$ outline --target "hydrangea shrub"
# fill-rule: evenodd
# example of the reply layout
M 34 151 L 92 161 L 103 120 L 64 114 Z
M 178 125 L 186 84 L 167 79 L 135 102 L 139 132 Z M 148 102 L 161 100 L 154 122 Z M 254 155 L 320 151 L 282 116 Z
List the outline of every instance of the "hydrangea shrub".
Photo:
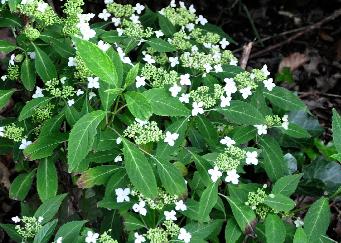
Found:
M 172 2 L 157 13 L 140 4 L 122 5 L 109 0 L 105 0 L 106 8 L 100 13 L 83 13 L 84 0 L 66 0 L 59 15 L 43 0 L 4 0 L 0 6 L 0 26 L 12 29 L 16 43 L 0 40 L 0 51 L 7 53 L 8 61 L 7 71 L 0 80 L 0 107 L 4 116 L 0 120 L 0 154 L 12 154 L 17 175 L 12 181 L 9 191 L 10 198 L 20 201 L 21 214 L 12 218 L 13 222 L 0 225 L 13 240 L 19 242 L 85 242 L 89 243 L 144 242 L 162 243 L 167 242 L 334 242 L 326 235 L 331 216 L 329 203 L 339 192 L 335 186 L 315 192 L 316 201 L 302 207 L 301 195 L 309 195 L 309 182 L 315 178 L 309 175 L 310 160 L 301 153 L 320 133 L 320 129 L 304 104 L 294 93 L 276 85 L 265 64 L 250 70 L 239 68 L 237 59 L 228 48 L 236 42 L 216 26 L 209 24 L 205 17 L 198 15 L 193 5 Z M 341 160 L 341 117 L 333 110 L 333 128 L 336 153 L 332 155 L 335 160 Z M 12 99 L 16 102 L 9 108 Z

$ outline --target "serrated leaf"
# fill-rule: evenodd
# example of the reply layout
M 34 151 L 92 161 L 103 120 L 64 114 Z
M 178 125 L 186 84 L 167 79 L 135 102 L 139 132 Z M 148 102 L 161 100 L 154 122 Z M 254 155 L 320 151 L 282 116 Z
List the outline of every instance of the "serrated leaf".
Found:
M 141 93 L 133 91 L 132 91 L 125 93 L 125 97 L 129 111 L 137 118 L 141 120 L 148 120 L 152 114 L 152 107 L 150 101 Z
M 42 50 L 34 44 L 33 44 L 35 51 L 35 67 L 36 71 L 42 80 L 45 82 L 52 80 L 53 78 L 57 78 L 57 73 L 56 68 L 54 64 L 48 55 Z
M 176 32 L 176 28 L 174 26 L 168 19 L 168 18 L 160 14 L 158 16 L 159 20 L 159 24 L 162 31 L 165 35 L 166 36 L 171 36 Z
M 218 184 L 216 183 L 214 183 L 212 184 L 204 190 L 200 198 L 199 205 L 198 215 L 202 222 L 203 221 L 209 216 L 209 215 L 216 203 L 218 198 Z
M 35 89 L 36 78 L 34 65 L 32 61 L 31 61 L 29 57 L 26 57 L 21 66 L 21 71 L 20 73 L 21 81 L 26 89 L 30 91 L 33 91 L 34 87 Z
M 0 109 L 1 109 L 7 104 L 15 90 L 11 89 L 12 90 L 0 90 Z
M 18 116 L 19 121 L 22 121 L 30 117 L 34 114 L 35 110 L 41 106 L 43 106 L 47 104 L 52 98 L 50 97 L 42 97 L 34 99 L 33 99 L 27 102 L 20 112 L 19 117 Z
M 56 196 L 58 188 L 58 177 L 56 168 L 54 163 L 54 159 L 50 157 L 51 158 L 46 158 L 40 161 L 38 166 L 37 173 L 37 189 L 39 197 L 43 202 L 55 196 Z
M 282 243 L 285 241 L 286 233 L 286 229 L 283 222 L 279 217 L 279 216 L 272 214 L 270 214 L 266 217 L 265 222 L 265 229 L 266 241 L 267 243 L 271 243 L 275 242 Z
M 58 221 L 57 219 L 56 219 L 52 221 L 47 223 L 40 228 L 34 238 L 33 243 L 47 243 L 52 236 L 53 234 Z
M 286 196 L 290 196 L 294 193 L 303 174 L 297 174 L 293 175 L 289 175 L 282 177 L 276 181 L 272 188 L 272 193 L 275 194 L 281 194 Z
M 293 123 L 289 123 L 288 129 L 281 128 L 281 131 L 285 134 L 292 137 L 297 138 L 310 138 L 311 136 L 305 129 Z
M 288 197 L 281 194 L 270 194 L 264 201 L 264 203 L 276 211 L 280 211 L 287 212 L 294 208 L 295 206 L 295 202 L 291 199 Z
M 197 129 L 198 129 L 199 133 L 201 133 L 206 141 L 210 144 L 214 145 L 217 144 L 218 140 L 218 137 L 217 130 L 213 125 L 208 119 L 201 115 L 199 116 L 197 116 L 195 120 Z
M 171 52 L 176 51 L 176 48 L 172 45 L 166 41 L 162 39 L 158 38 L 152 38 L 146 41 L 146 43 L 150 45 L 153 49 L 159 52 Z
M 139 66 L 140 66 L 138 62 L 137 64 L 132 67 L 129 71 L 126 76 L 125 81 L 124 87 L 128 87 L 134 83 L 139 71 Z
M 145 157 L 143 153 L 132 143 L 125 139 L 123 139 L 123 152 L 125 160 L 125 167 L 132 184 L 137 188 L 137 190 L 147 197 L 154 198 L 158 194 L 156 179 L 152 168 L 148 161 Z
M 208 223 L 192 222 L 186 225 L 185 228 L 192 236 L 191 241 L 196 242 L 198 242 L 198 240 L 203 240 L 207 238 L 215 232 L 219 232 L 223 222 L 223 220 L 219 219 L 215 220 L 213 220 Z
M 119 170 L 123 169 L 114 165 L 104 165 L 102 166 L 98 166 L 90 169 L 82 173 L 78 180 L 77 179 L 77 184 L 79 188 L 90 188 L 96 185 L 102 185 L 106 183 L 112 174 Z
M 195 163 L 196 168 L 202 180 L 202 181 L 206 186 L 210 185 L 212 181 L 209 174 L 208 175 L 208 171 L 211 167 L 210 163 L 200 156 L 190 150 L 187 150 L 191 155 Z
M 16 49 L 16 45 L 11 43 L 11 42 L 4 40 L 0 40 L 0 52 L 4 52 L 5 53 L 10 52 Z
M 28 193 L 31 188 L 32 183 L 35 175 L 35 170 L 34 170 L 29 173 L 21 174 L 17 176 L 11 184 L 9 193 L 9 197 L 12 199 L 21 201 L 25 199 Z
M 69 168 L 69 172 L 81 171 L 85 170 L 87 166 L 82 163 L 88 154 L 92 147 L 94 142 L 95 137 L 97 133 L 97 128 L 100 123 L 104 118 L 106 113 L 100 110 L 98 110 L 87 114 L 78 120 L 72 129 L 69 136 L 68 145 L 68 156 L 67 154 Z
M 34 217 L 38 218 L 39 217 L 43 217 L 43 219 L 42 224 L 46 224 L 45 223 L 50 221 L 55 216 L 58 211 L 61 204 L 65 198 L 67 194 L 62 194 L 58 195 L 49 199 L 42 203 L 36 211 L 34 215 Z
M 305 104 L 295 95 L 290 91 L 284 88 L 276 86 L 277 87 L 274 87 L 272 91 L 270 91 L 264 90 L 264 96 L 273 104 L 286 111 L 301 110 L 305 110 L 306 108 Z
M 336 148 L 339 153 L 341 153 L 341 117 L 335 109 L 333 109 L 332 123 L 333 141 Z
M 229 243 L 233 243 L 237 242 L 240 237 L 242 234 L 242 232 L 236 222 L 235 219 L 231 218 L 229 219 L 228 220 L 225 229 L 225 241 Z
M 251 126 L 238 126 L 238 127 L 234 129 L 231 138 L 238 144 L 242 144 L 246 143 L 255 138 L 257 134 L 257 130 L 255 127 Z
M 62 237 L 62 242 L 65 243 L 73 243 L 76 237 L 77 238 L 78 237 L 82 228 L 87 221 L 85 220 L 81 221 L 73 221 L 63 224 L 58 230 L 54 239 L 55 239 L 56 242 L 59 237 Z
M 146 227 L 145 226 L 140 220 L 133 216 L 129 214 L 124 214 L 123 216 L 125 229 L 128 231 L 133 231 L 142 228 Z
M 297 228 L 297 229 L 294 236 L 293 243 L 308 243 L 307 235 L 306 234 L 304 230 L 302 229 L 304 228 L 299 227 L 301 228 Z

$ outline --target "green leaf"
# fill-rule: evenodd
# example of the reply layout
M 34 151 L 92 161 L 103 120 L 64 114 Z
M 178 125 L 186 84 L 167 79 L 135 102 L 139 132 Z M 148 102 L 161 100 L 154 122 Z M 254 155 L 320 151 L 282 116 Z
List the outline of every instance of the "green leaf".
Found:
M 335 109 L 333 109 L 332 123 L 333 141 L 336 148 L 339 153 L 341 153 L 341 117 Z
M 35 175 L 35 170 L 34 170 L 29 173 L 21 174 L 17 176 L 11 184 L 9 193 L 9 197 L 12 199 L 16 200 L 20 200 L 20 201 L 24 200 L 28 193 L 31 188 L 32 183 Z
M 39 230 L 35 236 L 33 242 L 34 243 L 47 243 L 53 234 L 58 221 L 57 219 L 56 219 L 52 221 L 47 223 L 48 224 L 43 225 L 43 227 L 39 229 Z
M 125 186 L 128 182 L 128 177 L 125 168 L 121 167 L 120 168 L 120 169 L 113 172 L 106 185 L 105 192 L 105 198 L 114 198 L 116 197 L 114 189 Z
M 246 143 L 255 138 L 257 134 L 257 130 L 255 127 L 251 126 L 238 126 L 238 127 L 234 129 L 231 138 L 238 144 L 242 144 Z
M 97 133 L 97 128 L 100 123 L 104 118 L 106 113 L 100 110 L 98 110 L 87 114 L 78 120 L 72 129 L 70 133 L 68 144 L 68 155 L 67 155 L 69 167 L 69 172 L 73 172 L 80 171 L 87 169 L 87 166 L 82 163 L 91 149 L 93 145 L 95 137 Z
M 16 45 L 11 43 L 11 42 L 4 40 L 0 40 L 0 52 L 4 52 L 5 53 L 10 52 L 16 49 Z
M 137 118 L 143 120 L 148 120 L 152 114 L 152 107 L 150 101 L 141 93 L 133 91 L 132 91 L 125 93 L 125 97 L 129 111 Z
M 46 158 L 40 161 L 38 166 L 37 175 L 37 189 L 39 197 L 43 202 L 55 196 L 56 196 L 58 188 L 58 177 L 56 168 L 54 163 L 54 159 L 50 157 L 51 158 Z
M 67 194 L 61 194 L 49 199 L 42 203 L 36 211 L 34 215 L 34 217 L 38 218 L 39 217 L 43 217 L 42 225 L 51 220 L 52 220 L 58 211 L 61 204 Z
M 75 43 L 79 54 L 82 59 L 85 63 L 87 67 L 93 74 L 109 84 L 114 84 L 118 89 L 119 83 L 118 77 L 115 66 L 108 55 L 104 52 L 96 45 L 88 41 L 82 40 L 78 38 L 74 38 Z
M 275 139 L 271 137 L 267 136 L 260 136 L 259 139 L 259 144 L 262 150 L 262 155 L 264 159 L 263 166 L 267 174 L 271 180 L 271 181 L 275 181 L 277 180 L 288 173 L 288 170 L 283 158 L 283 153 L 279 145 Z
M 67 141 L 67 134 L 63 133 L 53 133 L 55 134 L 50 134 L 45 136 L 39 137 L 35 142 L 30 145 L 24 150 L 24 154 L 27 159 L 32 160 L 30 161 L 41 159 L 48 157 L 52 155 L 54 150 L 57 148 L 60 143 Z
M 208 223 L 192 222 L 186 225 L 185 228 L 188 232 L 192 235 L 191 242 L 198 242 L 198 240 L 202 240 L 207 238 L 214 233 L 219 232 L 221 229 L 221 225 L 222 227 L 223 220 L 219 219 L 215 220 L 213 220 Z
M 123 151 L 125 162 L 125 167 L 127 171 L 128 176 L 131 182 L 143 195 L 147 197 L 152 198 L 156 197 L 158 192 L 157 185 L 154 173 L 152 168 L 148 161 L 145 157 L 143 153 L 132 143 L 125 139 L 123 139 Z
M 166 41 L 162 39 L 158 38 L 152 38 L 146 41 L 154 50 L 155 50 L 159 52 L 171 52 L 176 51 L 176 48 L 172 45 Z
M 200 198 L 199 205 L 198 215 L 202 222 L 203 221 L 209 216 L 209 215 L 213 208 L 217 202 L 218 196 L 218 184 L 216 183 L 214 183 L 212 184 L 204 190 Z
M 125 77 L 125 82 L 124 86 L 125 88 L 128 87 L 134 83 L 139 71 L 139 63 L 138 63 L 132 67 L 127 74 L 126 79 Z
M 16 15 L 14 15 L 7 11 L 2 11 L 0 18 L 0 27 L 20 27 L 22 26 L 22 22 L 21 18 Z
M 217 130 L 213 125 L 208 119 L 201 115 L 200 115 L 195 118 L 196 125 L 198 130 L 207 142 L 213 145 L 216 145 L 218 141 L 218 137 Z
M 176 29 L 172 23 L 168 20 L 168 18 L 160 14 L 158 16 L 159 20 L 159 24 L 162 31 L 165 35 L 165 36 L 169 36 L 169 37 L 173 35 L 176 31 Z
M 64 120 L 65 116 L 63 111 L 61 111 L 55 116 L 44 122 L 41 128 L 40 132 L 40 136 L 44 136 L 54 134 L 59 132 L 62 124 Z
M 47 43 L 52 46 L 52 47 L 61 57 L 66 58 L 70 57 L 75 55 L 75 51 L 72 47 L 72 43 L 70 39 L 64 38 L 58 38 L 55 33 L 54 33 L 50 31 L 46 31 L 42 33 L 41 34 L 39 38 L 43 40 Z
M 1 109 L 7 104 L 10 99 L 12 95 L 15 91 L 16 90 L 12 89 L 10 90 L 0 90 L 0 109 Z
M 98 166 L 90 169 L 82 173 L 78 180 L 77 179 L 77 184 L 79 188 L 90 188 L 96 185 L 101 185 L 105 184 L 113 173 L 119 170 L 123 170 L 121 169 L 123 168 L 112 165 L 104 165 L 102 166 Z
M 293 123 L 289 123 L 288 129 L 281 128 L 281 131 L 285 134 L 292 137 L 297 138 L 310 138 L 311 136 L 305 129 Z
M 141 228 L 144 228 L 145 226 L 140 220 L 133 216 L 129 214 L 125 214 L 121 216 L 123 216 L 125 229 L 128 231 L 132 231 L 137 230 Z
M 264 90 L 264 94 L 267 99 L 273 104 L 286 111 L 299 110 L 305 110 L 306 108 L 305 104 L 292 92 L 284 88 L 276 86 L 277 87 L 274 87 L 272 91 L 270 91 Z
M 271 194 L 265 199 L 264 203 L 276 211 L 280 211 L 287 212 L 294 208 L 295 206 L 295 202 L 291 199 L 288 197 L 281 194 Z
M 324 197 L 321 197 L 321 198 L 312 204 L 304 218 L 304 230 L 307 236 L 308 240 L 308 242 L 319 242 L 319 240 L 320 236 L 325 234 L 327 230 L 330 223 L 330 219 L 331 215 L 329 207 L 328 199 Z
M 303 174 L 297 174 L 293 175 L 289 175 L 282 177 L 276 181 L 272 188 L 272 193 L 275 194 L 281 194 L 286 196 L 290 196 L 294 193 Z
M 15 225 L 13 224 L 0 224 L 0 226 L 7 234 L 10 238 L 16 242 L 22 243 L 20 242 L 22 242 L 22 238 L 19 234 L 15 228 Z
M 300 227 L 301 228 L 297 228 L 297 229 L 294 236 L 293 243 L 308 243 L 308 239 L 306 234 L 304 230 Z
M 271 243 L 275 242 L 282 243 L 285 241 L 286 234 L 286 230 L 285 226 L 283 222 L 279 217 L 279 216 L 272 214 L 270 214 L 266 217 L 265 222 L 265 229 L 266 241 L 267 243 Z
M 195 167 L 197 170 L 205 186 L 209 186 L 212 182 L 212 181 L 209 174 L 208 175 L 208 171 L 211 167 L 210 163 L 206 160 L 200 156 L 190 150 L 187 150 L 188 152 L 192 157 L 195 163 Z
M 256 219 L 256 216 L 252 210 L 248 207 L 242 204 L 238 204 L 235 200 L 230 197 L 225 197 L 227 200 L 232 210 L 233 215 L 243 233 L 244 232 L 252 230 L 253 226 L 253 221 L 257 220 Z
M 113 104 L 118 95 L 120 94 L 121 90 L 122 89 L 117 89 L 114 84 L 110 84 L 105 82 L 100 81 L 99 95 L 101 100 L 101 105 L 104 111 L 110 111 L 111 107 Z M 117 92 L 112 92 L 114 90 Z
M 236 243 L 242 234 L 242 232 L 239 227 L 235 219 L 231 218 L 229 220 L 228 218 L 227 224 L 225 228 L 225 242 L 232 243 Z
M 42 80 L 45 82 L 52 80 L 53 78 L 57 78 L 57 73 L 56 68 L 54 64 L 48 55 L 34 44 L 33 44 L 35 51 L 36 56 L 35 59 L 35 67 L 36 71 Z
M 217 108 L 218 112 L 222 113 L 230 122 L 242 125 L 256 125 L 265 124 L 265 119 L 263 115 L 253 106 L 250 104 L 243 101 L 231 101 L 231 105 L 229 107 L 223 108 Z
M 81 221 L 73 221 L 63 224 L 58 230 L 54 239 L 56 242 L 59 237 L 62 237 L 62 242 L 65 243 L 73 243 L 74 241 L 79 235 L 82 228 L 87 221 L 85 220 Z
M 21 80 L 24 86 L 27 90 L 31 91 L 35 88 L 36 78 L 35 72 L 34 65 L 31 61 L 29 57 L 26 57 L 21 66 L 21 73 L 20 71 L 21 76 Z
M 38 97 L 40 98 L 33 99 L 27 102 L 23 108 L 22 109 L 19 116 L 19 121 L 22 121 L 32 116 L 36 110 L 38 108 L 47 104 L 52 98 L 50 97 Z
M 186 116 L 190 115 L 190 111 L 187 109 L 185 105 L 180 102 L 177 98 L 173 97 L 170 96 L 169 92 L 162 88 L 155 88 L 144 92 L 145 97 L 150 101 L 152 108 L 154 114 L 161 116 Z

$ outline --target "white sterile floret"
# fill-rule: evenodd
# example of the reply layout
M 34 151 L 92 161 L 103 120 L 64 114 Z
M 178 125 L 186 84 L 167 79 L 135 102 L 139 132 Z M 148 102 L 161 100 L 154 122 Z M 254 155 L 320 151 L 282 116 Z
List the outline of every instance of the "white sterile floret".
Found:
M 16 222 L 16 224 L 20 222 L 22 220 L 17 216 L 13 217 L 11 219 L 15 224 Z
M 95 97 L 96 97 L 96 93 L 91 91 L 90 93 L 89 91 L 89 95 L 88 100 L 90 100 Z
M 60 82 L 63 84 L 65 84 L 65 82 L 67 78 L 66 77 L 62 77 L 61 79 L 60 77 Z
M 251 152 L 247 151 L 249 152 L 246 152 L 246 164 L 251 165 L 249 164 L 257 165 L 258 163 L 258 157 L 257 159 L 258 154 L 257 151 L 253 151 Z
M 137 3 L 134 8 L 134 9 L 137 14 L 141 14 L 141 13 L 145 8 L 145 6 L 144 6 L 139 3 Z
M 195 27 L 196 26 L 192 23 L 190 23 L 185 26 L 190 33 Z
M 173 84 L 173 86 L 169 88 L 169 92 L 170 91 L 172 96 L 175 97 L 176 97 L 181 90 L 181 87 L 176 84 Z
M 269 76 L 270 74 L 270 72 L 269 72 L 266 64 L 264 64 L 261 70 L 266 76 Z
M 176 4 L 175 0 L 171 0 L 170 5 L 169 6 L 173 8 L 177 7 L 176 6 Z
M 13 54 L 10 56 L 9 65 L 14 65 L 15 63 L 15 56 L 16 58 L 15 54 Z
M 139 203 L 135 203 L 133 206 L 133 210 L 137 213 L 142 214 L 140 215 L 146 216 L 147 212 L 146 208 L 145 207 L 145 201 L 141 200 Z
M 119 136 L 116 140 L 116 144 L 121 144 L 122 140 L 121 136 L 120 138 Z
M 117 203 L 128 202 L 130 201 L 129 194 L 130 196 L 130 188 L 119 188 L 115 189 L 115 194 L 116 192 L 117 200 L 116 198 Z
M 175 210 L 180 211 L 185 211 L 187 210 L 187 206 L 184 204 L 183 200 L 180 200 L 175 203 L 176 207 L 175 205 Z
M 110 44 L 105 42 L 102 40 L 100 40 L 97 45 L 102 51 L 106 52 L 111 46 Z
M 62 243 L 63 241 L 63 237 L 58 237 L 56 241 L 56 243 Z
M 286 130 L 288 130 L 289 123 L 288 119 L 288 115 L 284 115 L 282 118 L 282 122 L 281 126 Z
M 122 36 L 124 32 L 125 31 L 121 28 L 117 28 L 116 30 L 118 34 L 118 36 Z
M 298 217 L 294 222 L 294 223 L 296 227 L 297 228 L 298 228 L 304 225 L 304 223 L 300 217 Z
M 75 103 L 74 99 L 71 99 L 67 101 L 69 107 L 73 106 Z
M 115 163 L 122 162 L 123 161 L 122 156 L 119 155 L 115 157 L 114 161 Z
M 98 18 L 103 19 L 105 21 L 107 21 L 111 15 L 107 10 L 108 9 L 103 9 L 103 11 L 102 12 L 98 14 Z
M 27 52 L 27 53 L 31 59 L 35 59 L 36 55 L 37 54 L 33 51 L 34 52 Z
M 154 31 L 155 34 L 157 38 L 161 38 L 159 37 L 164 36 L 164 33 L 160 30 L 156 30 L 158 31 Z
M 182 85 L 186 85 L 190 86 L 191 85 L 190 76 L 189 74 L 184 74 L 180 76 L 180 84 Z
M 5 128 L 4 127 L 0 127 L 0 137 L 3 137 L 4 135 Z
M 251 87 L 247 87 L 245 88 L 239 90 L 239 91 L 242 95 L 243 99 L 247 99 L 251 94 L 252 96 Z
M 220 143 L 227 146 L 228 147 L 233 145 L 237 143 L 234 141 L 234 140 L 227 136 L 224 137 L 224 138 L 220 140 Z
M 193 102 L 192 107 L 192 116 L 197 116 L 198 114 L 202 114 L 204 113 L 203 106 L 203 102 Z
M 172 133 L 168 131 L 167 130 L 166 135 L 164 141 L 166 144 L 167 142 L 169 146 L 174 146 L 176 140 L 178 139 L 179 135 L 178 133 Z
M 37 98 L 44 97 L 43 92 L 42 94 L 43 89 L 41 89 L 41 88 L 37 86 L 36 89 L 35 93 L 32 95 L 33 100 L 34 99 Z
M 39 216 L 37 220 L 39 223 L 43 223 L 41 222 L 45 219 L 41 216 Z
M 202 66 L 205 68 L 205 72 L 207 73 L 211 72 L 213 68 L 212 67 L 209 63 L 207 63 Z
M 22 0 L 21 3 L 23 5 L 30 4 L 34 1 L 32 0 Z M 5 0 L 2 0 L 2 3 L 6 2 L 8 0 L 3 1 Z
M 114 2 L 114 0 L 104 0 L 104 2 L 106 5 L 110 4 Z
M 155 60 L 153 59 L 151 55 L 147 54 L 145 54 L 143 58 L 143 60 L 149 64 L 151 64 L 155 63 Z
M 177 220 L 176 216 L 176 212 L 173 210 L 169 211 L 164 211 L 164 215 L 167 221 L 168 220 L 175 221 Z
M 116 28 L 118 26 L 121 24 L 121 19 L 116 17 L 114 17 L 112 18 L 112 22 Z
M 238 62 L 238 60 L 236 59 L 234 59 L 230 61 L 229 65 L 236 66 L 237 66 Z
M 192 237 L 190 233 L 185 230 L 187 229 L 183 228 L 180 228 L 179 234 L 178 237 L 179 240 L 183 240 L 185 243 L 189 243 L 191 241 L 191 237 Z
M 42 2 L 39 2 L 37 6 L 37 10 L 43 13 L 44 13 L 48 6 L 48 4 L 44 2 L 40 1 Z
M 213 169 L 209 169 L 208 172 L 210 174 L 211 178 L 212 181 L 215 182 L 222 176 L 222 173 L 216 165 Z
M 263 81 L 264 86 L 265 86 L 268 91 L 272 91 L 273 89 L 276 85 L 273 83 L 273 79 L 271 78 L 268 79 Z
M 198 48 L 196 45 L 193 45 L 191 49 L 191 52 L 198 52 L 199 49 Z
M 77 26 L 79 29 L 82 35 L 82 37 L 84 40 L 88 40 L 94 37 L 95 37 L 96 33 L 92 28 L 91 30 L 89 23 L 85 22 L 81 22 L 77 24 Z
M 76 92 L 76 95 L 79 96 L 85 94 L 83 93 L 85 92 L 80 89 L 79 88 Z
M 268 134 L 267 133 L 267 125 L 255 125 L 253 126 L 257 128 L 257 131 L 258 135 Z
M 223 72 L 223 69 L 221 64 L 216 64 L 214 67 L 214 69 L 216 73 Z
M 187 94 L 183 93 L 180 98 L 179 97 L 180 102 L 185 103 L 189 103 L 190 94 Z
M 1 75 L 1 80 L 4 81 L 7 79 L 7 75 L 3 75 L 2 77 Z
M 74 57 L 69 57 L 68 60 L 68 66 L 71 67 L 76 66 L 77 65 L 76 60 L 76 58 Z
M 119 55 L 121 60 L 123 61 L 121 62 L 128 64 L 133 65 L 130 58 L 126 56 L 124 52 L 121 47 L 117 47 L 117 51 Z
M 178 57 L 169 57 L 169 60 L 171 67 L 175 67 L 178 63 L 179 65 L 179 61 Z
M 28 140 L 24 138 L 24 140 L 23 138 L 19 147 L 20 150 L 24 150 L 25 149 L 31 144 L 32 144 L 32 141 L 28 141 Z
M 230 181 L 233 184 L 238 184 L 239 180 L 238 178 L 240 177 L 237 173 L 235 169 L 229 171 L 227 171 L 227 175 L 225 179 L 225 181 L 229 183 Z
M 191 4 L 188 10 L 192 13 L 195 13 L 196 11 L 196 9 L 195 9 L 193 4 Z
M 219 43 L 222 49 L 224 49 L 230 44 L 229 41 L 228 42 L 226 38 L 223 38 Z
M 134 236 L 135 238 L 134 243 L 141 243 L 146 241 L 145 237 L 142 235 L 141 235 L 137 232 L 135 232 Z
M 142 87 L 146 85 L 145 78 L 146 77 L 141 76 L 137 76 L 136 79 L 136 88 Z
M 203 18 L 203 15 L 199 15 L 199 16 L 196 21 L 196 23 L 201 23 L 199 24 L 204 25 L 209 22 L 207 20 L 204 16 Z
M 99 238 L 99 234 L 97 233 L 93 233 L 92 231 L 88 231 L 87 234 L 86 239 L 85 237 L 85 242 L 88 243 L 96 243 L 98 238 Z
M 132 21 L 132 22 L 136 24 L 140 23 L 139 16 L 134 14 L 132 16 L 131 15 L 129 19 Z
M 97 77 L 89 77 L 87 78 L 88 82 L 88 88 L 93 88 L 98 89 L 100 85 L 99 82 L 99 78 Z
M 226 96 L 221 96 L 220 100 L 221 100 L 220 106 L 223 108 L 229 106 L 230 106 L 230 102 L 232 99 L 232 97 L 230 96 L 224 97 Z
M 146 120 L 142 120 L 138 118 L 135 118 L 135 121 L 141 126 L 147 125 L 149 122 Z
M 203 43 L 203 46 L 208 49 L 211 49 L 212 48 L 212 44 L 210 43 Z

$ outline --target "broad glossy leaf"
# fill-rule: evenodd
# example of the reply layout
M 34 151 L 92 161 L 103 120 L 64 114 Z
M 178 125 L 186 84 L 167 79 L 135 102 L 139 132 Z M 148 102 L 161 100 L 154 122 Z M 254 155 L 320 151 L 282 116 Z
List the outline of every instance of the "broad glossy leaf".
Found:
M 0 18 L 0 27 L 21 27 L 22 25 L 22 21 L 20 17 L 16 15 L 12 14 L 8 11 L 2 11 Z
M 29 173 L 21 174 L 17 176 L 11 184 L 9 193 L 9 197 L 12 199 L 21 201 L 25 199 L 28 193 L 31 188 L 32 183 L 35 175 L 35 170 L 34 170 Z
M 137 64 L 132 67 L 127 74 L 126 79 L 125 77 L 125 82 L 124 86 L 127 87 L 128 87 L 134 83 L 139 71 L 139 66 L 140 66 L 138 62 Z
M 251 126 L 238 126 L 238 127 L 234 129 L 231 138 L 238 144 L 242 144 L 246 143 L 255 138 L 257 134 L 257 130 L 255 127 Z
M 27 102 L 23 108 L 22 109 L 19 115 L 19 121 L 22 121 L 32 116 L 38 107 L 46 105 L 52 98 L 50 97 L 41 97 L 39 98 L 33 99 Z
M 90 188 L 96 185 L 102 185 L 106 183 L 112 174 L 119 170 L 123 169 L 114 165 L 104 165 L 102 166 L 98 166 L 90 169 L 82 173 L 77 182 L 78 187 L 83 188 Z
M 208 171 L 211 167 L 210 163 L 206 160 L 197 154 L 191 151 L 192 150 L 187 150 L 190 155 L 191 155 L 193 160 L 194 160 L 196 168 L 201 178 L 204 185 L 209 186 L 212 182 L 212 181 L 209 174 L 208 175 Z
M 196 242 L 198 242 L 198 240 L 203 240 L 207 238 L 212 234 L 216 232 L 219 232 L 223 222 L 223 220 L 219 219 L 215 220 L 213 220 L 208 223 L 192 222 L 186 225 L 185 228 L 192 236 L 191 241 Z
M 141 93 L 133 91 L 132 91 L 125 93 L 125 97 L 129 111 L 137 118 L 141 120 L 148 120 L 152 114 L 152 107 L 150 101 Z
M 33 243 L 45 243 L 49 242 L 49 240 L 52 236 L 54 232 L 55 228 L 57 225 L 58 220 L 56 219 L 52 221 L 47 223 L 41 227 L 37 233 L 34 238 Z
M 213 183 L 204 190 L 200 198 L 199 205 L 198 215 L 202 222 L 203 221 L 209 216 L 209 215 L 213 208 L 217 202 L 218 196 L 218 185 L 217 183 Z
M 289 123 L 288 129 L 281 128 L 281 131 L 285 134 L 292 137 L 297 138 L 310 138 L 311 136 L 305 129 L 293 123 Z
M 8 41 L 4 40 L 0 40 L 0 52 L 4 52 L 5 53 L 10 52 L 16 49 L 16 45 Z
M 287 212 L 294 208 L 295 207 L 295 203 L 293 200 L 286 196 L 279 194 L 271 194 L 265 199 L 264 203 L 273 209 L 277 211 L 280 211 Z
M 78 237 L 82 228 L 87 221 L 85 220 L 81 220 L 83 221 L 74 221 L 68 222 L 62 225 L 58 230 L 54 239 L 55 239 L 56 242 L 59 237 L 62 237 L 62 242 L 65 243 L 73 243 L 76 237 L 77 238 Z
M 172 45 L 166 41 L 162 39 L 158 38 L 152 38 L 146 41 L 154 50 L 155 50 L 159 52 L 171 52 L 176 50 L 176 48 Z
M 44 82 L 46 82 L 53 79 L 53 78 L 57 78 L 57 73 L 56 68 L 54 64 L 50 58 L 45 52 L 35 45 L 33 43 L 35 50 L 35 67 L 36 71 L 40 77 Z
M 333 139 L 334 144 L 338 152 L 341 153 L 341 117 L 335 109 L 333 109 L 332 123 Z
M 42 224 L 44 224 L 54 218 L 54 217 L 58 211 L 61 204 L 65 198 L 67 194 L 61 194 L 59 195 L 58 195 L 49 199 L 42 203 L 36 211 L 34 215 L 37 218 L 41 216 L 43 219 Z
M 145 223 L 144 225 L 140 220 L 133 216 L 127 213 L 123 215 L 125 229 L 129 231 L 133 231 L 138 229 L 143 228 L 145 227 Z
M 56 196 L 58 188 L 58 177 L 56 168 L 54 163 L 54 159 L 50 157 L 49 158 L 45 158 L 39 162 L 38 168 L 37 171 L 37 189 L 39 197 L 43 202 L 50 198 Z
M 281 194 L 286 196 L 290 196 L 294 193 L 303 174 L 297 174 L 293 175 L 289 175 L 282 177 L 276 181 L 272 188 L 272 193 L 275 194 Z
M 218 137 L 217 130 L 209 120 L 203 116 L 202 117 L 201 115 L 196 117 L 195 122 L 199 132 L 199 134 L 200 132 L 208 143 L 214 145 L 218 143 Z
M 267 243 L 271 243 L 275 242 L 282 243 L 285 241 L 286 233 L 286 229 L 283 222 L 280 217 L 274 214 L 270 214 L 266 217 L 265 222 L 265 229 L 266 241 Z
M 174 26 L 168 19 L 168 18 L 160 14 L 158 16 L 159 20 L 159 24 L 162 31 L 166 36 L 171 36 L 176 32 L 176 28 Z
M 16 242 L 22 243 L 20 242 L 22 242 L 22 238 L 19 234 L 15 228 L 15 225 L 13 224 L 1 224 L 0 222 L 0 227 L 5 231 L 10 238 Z
M 302 229 L 304 228 L 299 227 L 301 228 L 297 228 L 297 229 L 294 236 L 293 243 L 308 243 L 308 239 L 306 234 L 304 230 Z
M 26 57 L 21 66 L 21 70 L 20 75 L 21 73 L 21 81 L 26 89 L 32 92 L 35 87 L 36 80 L 36 76 L 35 71 L 34 64 L 30 59 L 29 57 Z
M 115 100 L 120 92 L 120 90 L 116 89 L 114 84 L 110 84 L 105 82 L 102 82 L 100 79 L 99 97 L 100 95 L 102 109 L 106 111 L 109 111 L 114 103 Z M 109 92 L 113 90 L 117 90 L 117 92 Z
M 233 243 L 237 242 L 240 237 L 242 234 L 242 232 L 239 227 L 235 219 L 231 218 L 227 220 L 227 223 L 225 229 L 225 241 L 229 243 Z
M 297 110 L 305 110 L 306 108 L 305 104 L 295 95 L 290 91 L 284 88 L 276 86 L 277 87 L 274 87 L 272 91 L 269 91 L 265 90 L 264 93 L 265 97 L 273 104 L 284 110 L 288 111 Z
M 11 89 L 12 90 L 0 90 L 0 109 L 1 109 L 7 104 L 15 90 Z

